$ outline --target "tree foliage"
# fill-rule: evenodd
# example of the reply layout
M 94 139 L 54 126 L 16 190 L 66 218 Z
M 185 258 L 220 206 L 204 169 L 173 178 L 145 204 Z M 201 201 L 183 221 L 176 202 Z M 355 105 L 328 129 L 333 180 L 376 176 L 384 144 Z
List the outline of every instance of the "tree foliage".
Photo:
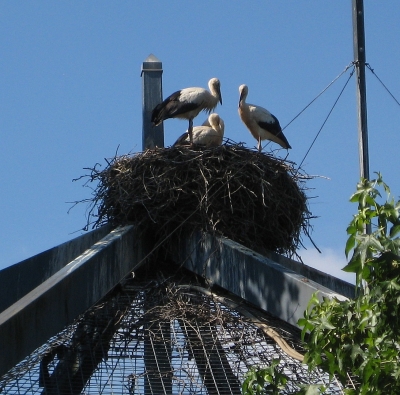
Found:
M 358 212 L 354 216 L 347 229 L 348 238 L 345 248 L 346 257 L 352 256 L 343 271 L 356 273 L 356 294 L 354 299 L 342 301 L 325 298 L 321 301 L 316 293 L 311 299 L 304 315 L 298 323 L 302 330 L 302 336 L 307 352 L 304 358 L 310 370 L 318 368 L 328 372 L 331 378 L 336 377 L 345 388 L 345 394 L 375 395 L 386 394 L 400 394 L 400 254 L 400 203 L 391 196 L 390 189 L 377 172 L 377 178 L 371 181 L 363 179 L 358 183 L 356 192 L 352 195 L 350 201 L 358 204 Z M 251 370 L 242 389 L 244 394 L 278 394 L 277 380 L 281 377 L 276 360 L 266 375 L 266 370 Z M 296 394 L 323 392 L 323 387 L 309 386 Z M 349 375 L 353 380 L 353 389 L 348 386 Z M 384 192 L 385 200 L 380 192 Z M 382 204 L 377 201 L 384 200 Z
M 399 341 L 400 327 L 400 258 L 399 254 L 400 244 L 400 220 L 399 216 L 400 202 L 394 200 L 391 196 L 389 187 L 384 182 L 381 175 L 377 172 L 377 179 L 370 181 L 363 179 L 357 186 L 357 190 L 351 197 L 350 201 L 358 204 L 358 213 L 354 216 L 347 229 L 348 236 L 345 251 L 347 257 L 352 253 L 349 263 L 343 270 L 355 273 L 357 293 L 355 299 L 344 301 L 333 299 L 325 299 L 321 302 L 315 294 L 299 324 L 303 328 L 302 336 L 306 341 L 307 353 L 305 359 L 311 369 L 319 367 L 335 376 L 346 386 L 348 378 L 347 373 L 356 378 L 356 390 L 346 390 L 348 394 L 376 394 L 400 393 L 400 361 L 399 357 L 400 345 Z M 386 197 L 384 203 L 378 203 L 378 198 L 382 199 L 381 190 L 385 191 Z
M 243 395 L 279 395 L 281 389 L 284 389 L 289 378 L 283 373 L 282 368 L 279 368 L 280 359 L 274 359 L 271 364 L 271 365 L 265 368 L 254 368 L 250 369 L 242 385 L 242 391 Z

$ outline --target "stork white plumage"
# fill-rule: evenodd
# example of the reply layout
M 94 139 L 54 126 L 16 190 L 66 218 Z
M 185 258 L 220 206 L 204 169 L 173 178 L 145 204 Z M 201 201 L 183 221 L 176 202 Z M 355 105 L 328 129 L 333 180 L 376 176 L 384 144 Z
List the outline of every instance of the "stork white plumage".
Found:
M 238 112 L 241 119 L 253 136 L 258 142 L 258 149 L 260 152 L 262 148 L 261 141 L 267 139 L 279 144 L 283 148 L 288 149 L 292 148 L 283 133 L 281 127 L 277 118 L 267 110 L 262 107 L 247 103 L 246 100 L 248 93 L 248 87 L 244 84 L 239 87 L 240 96 Z
M 225 125 L 223 120 L 220 116 L 219 119 L 219 126 L 221 130 L 222 128 L 222 134 L 224 133 Z M 210 115 L 202 124 L 202 126 L 211 126 L 210 119 Z M 209 114 L 211 115 L 215 114 L 217 115 L 219 114 L 214 113 L 213 114 Z
M 173 93 L 162 102 L 155 107 L 152 112 L 151 121 L 155 126 L 167 119 L 174 118 L 187 119 L 189 122 L 188 133 L 191 145 L 193 142 L 193 119 L 202 111 L 207 111 L 209 114 L 217 105 L 219 101 L 222 105 L 222 98 L 220 88 L 220 81 L 216 78 L 211 78 L 208 84 L 209 91 L 199 87 L 186 88 Z
M 208 148 L 211 147 L 215 147 L 222 144 L 224 132 L 224 122 L 217 113 L 212 113 L 204 123 L 200 126 L 195 126 L 193 129 L 193 145 L 200 145 Z M 180 136 L 173 146 L 184 145 L 189 145 L 190 143 L 188 132 L 186 132 L 181 136 Z

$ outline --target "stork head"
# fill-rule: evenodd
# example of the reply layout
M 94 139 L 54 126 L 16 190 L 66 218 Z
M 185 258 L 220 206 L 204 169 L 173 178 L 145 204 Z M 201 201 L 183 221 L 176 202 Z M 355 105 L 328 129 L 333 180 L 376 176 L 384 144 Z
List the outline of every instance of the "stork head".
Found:
M 207 126 L 211 127 L 215 130 L 220 132 L 223 136 L 225 125 L 223 119 L 216 113 L 211 113 L 208 117 L 206 121 L 203 122 L 202 126 Z
M 210 91 L 214 96 L 218 98 L 218 100 L 222 106 L 222 97 L 220 87 L 220 83 L 219 79 L 215 78 L 211 78 L 213 79 L 210 79 L 208 84 Z
M 239 101 L 239 108 L 240 106 L 240 102 L 245 100 L 247 97 L 248 93 L 248 89 L 247 85 L 243 84 L 239 86 L 239 92 L 240 96 Z
M 218 130 L 220 127 L 220 118 L 218 114 L 217 113 L 213 113 L 209 115 L 208 120 L 208 121 L 210 125 L 214 130 Z

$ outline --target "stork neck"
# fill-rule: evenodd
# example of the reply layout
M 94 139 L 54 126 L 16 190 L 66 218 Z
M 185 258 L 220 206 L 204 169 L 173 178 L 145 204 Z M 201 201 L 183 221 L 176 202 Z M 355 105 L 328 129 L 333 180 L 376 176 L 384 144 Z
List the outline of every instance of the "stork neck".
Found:
M 239 102 L 239 108 L 243 109 L 247 109 L 246 103 L 247 104 L 245 101 L 245 98 L 241 98 Z

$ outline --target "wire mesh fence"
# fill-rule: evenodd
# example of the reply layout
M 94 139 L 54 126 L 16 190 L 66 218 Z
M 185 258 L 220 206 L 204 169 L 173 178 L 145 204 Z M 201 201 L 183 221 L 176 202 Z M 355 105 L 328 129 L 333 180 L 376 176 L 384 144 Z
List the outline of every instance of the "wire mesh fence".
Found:
M 235 394 L 240 394 L 244 376 L 252 366 L 269 366 L 274 359 L 279 359 L 281 368 L 290 379 L 282 394 L 288 394 L 299 388 L 299 384 L 321 383 L 328 387 L 328 394 L 343 394 L 343 388 L 321 371 L 310 372 L 297 356 L 303 352 L 297 329 L 260 311 L 255 311 L 244 303 L 216 290 L 212 292 L 191 275 L 164 267 L 151 268 L 147 267 L 127 279 L 67 328 L 38 349 L 0 379 L 0 393 L 9 395 L 16 394 L 86 394 Z M 277 343 L 278 338 L 291 352 L 284 351 Z M 265 326 L 276 334 L 271 337 L 266 335 Z M 257 317 L 257 322 L 250 318 L 246 311 Z

